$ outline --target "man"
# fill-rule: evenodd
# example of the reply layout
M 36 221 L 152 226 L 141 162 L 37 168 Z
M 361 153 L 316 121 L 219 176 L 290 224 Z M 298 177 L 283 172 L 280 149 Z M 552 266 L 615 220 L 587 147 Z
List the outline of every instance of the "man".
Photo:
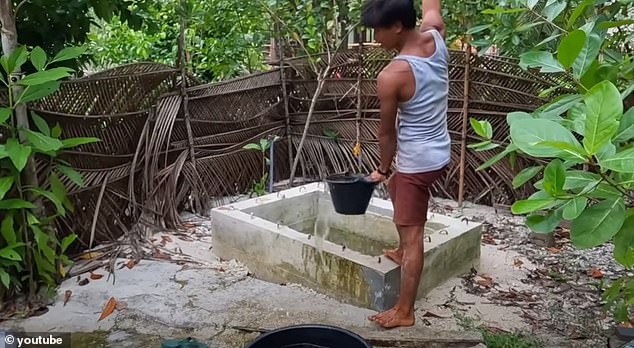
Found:
M 381 165 L 370 176 L 371 181 L 384 182 L 389 176 L 388 189 L 394 208 L 394 221 L 398 230 L 400 241 L 398 250 L 385 250 L 385 255 L 401 266 L 400 297 L 394 308 L 369 318 L 385 328 L 415 325 L 414 305 L 424 262 L 424 226 L 426 222 L 431 186 L 450 162 L 450 139 L 447 126 L 448 90 L 448 51 L 444 42 L 444 29 L 439 0 L 423 0 L 423 21 L 419 32 L 416 28 L 416 13 L 412 0 L 367 0 L 363 8 L 361 21 L 364 26 L 374 29 L 376 41 L 387 50 L 395 49 L 400 53 L 378 76 L 377 91 L 380 102 L 380 113 L 381 121 L 379 139 Z M 390 176 L 390 168 L 396 155 L 396 172 Z

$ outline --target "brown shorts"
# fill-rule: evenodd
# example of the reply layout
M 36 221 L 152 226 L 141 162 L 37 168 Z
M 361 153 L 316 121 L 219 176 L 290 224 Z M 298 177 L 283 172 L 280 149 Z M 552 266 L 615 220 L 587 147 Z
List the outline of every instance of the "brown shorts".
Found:
M 441 176 L 445 169 L 444 168 L 437 171 L 412 174 L 408 174 L 396 172 L 391 176 L 388 182 L 388 191 L 394 207 L 394 213 L 393 220 L 396 225 L 403 226 L 423 226 L 427 220 L 427 214 L 430 197 L 430 189 L 435 181 Z

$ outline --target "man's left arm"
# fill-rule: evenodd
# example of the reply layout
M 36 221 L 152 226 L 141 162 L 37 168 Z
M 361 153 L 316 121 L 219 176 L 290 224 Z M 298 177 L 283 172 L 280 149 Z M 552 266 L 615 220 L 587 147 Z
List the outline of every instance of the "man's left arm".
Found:
M 378 76 L 377 83 L 377 92 L 380 102 L 380 129 L 379 133 L 380 161 L 380 165 L 374 175 L 377 179 L 381 176 L 386 177 L 391 168 L 394 157 L 396 153 L 397 146 L 396 119 L 398 107 L 398 94 L 399 82 L 395 73 L 388 71 L 383 72 Z

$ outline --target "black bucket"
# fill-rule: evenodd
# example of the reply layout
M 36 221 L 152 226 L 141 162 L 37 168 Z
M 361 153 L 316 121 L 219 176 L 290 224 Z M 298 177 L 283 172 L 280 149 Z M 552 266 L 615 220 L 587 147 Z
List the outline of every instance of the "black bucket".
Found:
M 369 181 L 366 176 L 348 173 L 343 173 L 329 176 L 325 179 L 329 186 L 330 195 L 336 212 L 343 215 L 364 215 L 366 212 L 375 189 L 376 183 Z
M 297 325 L 274 330 L 259 336 L 245 348 L 373 348 L 365 340 L 358 335 L 354 333 L 344 329 L 332 326 L 320 325 Z

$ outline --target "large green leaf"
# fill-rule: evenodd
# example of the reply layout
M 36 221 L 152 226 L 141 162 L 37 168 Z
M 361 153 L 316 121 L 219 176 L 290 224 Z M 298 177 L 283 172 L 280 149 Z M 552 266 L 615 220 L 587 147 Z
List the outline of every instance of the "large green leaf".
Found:
M 46 120 L 34 112 L 31 112 L 31 116 L 35 125 L 41 133 L 47 136 L 51 136 L 51 132 L 50 129 Z
M 0 226 L 0 232 L 2 236 L 6 242 L 9 246 L 16 244 L 17 240 L 17 236 L 14 227 L 14 212 L 9 210 L 6 214 Z
M 60 81 L 52 81 L 39 85 L 26 87 L 23 92 L 19 96 L 17 104 L 26 103 L 46 97 L 52 94 L 58 90 L 60 85 Z
M 542 171 L 545 168 L 542 166 L 535 166 L 524 169 L 520 172 L 514 179 L 512 183 L 514 188 L 516 189 L 524 185 Z
M 567 2 L 565 1 L 553 1 L 555 2 L 550 2 L 550 4 L 544 8 L 543 13 L 547 20 L 551 22 L 555 20 L 565 9 L 567 6 Z
M 24 168 L 29 158 L 32 150 L 30 146 L 24 145 L 18 142 L 17 138 L 9 138 L 6 143 L 5 149 L 9 157 L 16 168 L 20 173 Z
M 631 214 L 634 210 L 630 209 L 628 216 L 621 229 L 614 238 L 614 257 L 620 264 L 629 269 L 631 269 L 634 265 L 634 214 Z
M 526 225 L 534 232 L 538 233 L 547 234 L 551 233 L 558 227 L 561 222 L 562 218 L 560 209 L 552 211 L 545 215 L 531 215 L 526 218 Z
M 14 181 L 14 177 L 12 176 L 8 176 L 0 178 L 0 200 L 4 198 L 6 194 L 10 191 L 13 185 Z
M 588 199 L 584 197 L 576 197 L 566 203 L 563 207 L 563 218 L 570 221 L 574 220 L 580 216 L 584 211 L 587 207 L 588 203 Z
M 625 150 L 620 152 L 610 157 L 601 160 L 600 164 L 602 168 L 622 173 L 630 173 L 634 172 L 634 147 Z
M 573 144 L 565 142 L 557 141 L 544 141 L 537 144 L 543 146 L 549 146 L 553 148 L 561 151 L 558 156 L 570 162 L 575 163 L 582 163 L 586 162 L 589 157 L 584 148 L 577 143 Z
M 567 117 L 567 121 L 571 123 L 569 127 L 576 133 L 582 136 L 586 135 L 585 134 L 586 120 L 586 107 L 584 103 L 579 103 L 572 107 L 568 112 Z
M 2 249 L 0 249 L 0 257 L 10 260 L 15 261 L 21 261 L 22 259 L 20 255 L 11 247 L 6 247 Z
M 551 207 L 557 201 L 553 198 L 548 199 L 534 199 L 522 200 L 518 201 L 513 204 L 512 209 L 513 214 L 517 214 L 518 215 L 530 213 Z
M 509 126 L 514 122 L 518 120 L 527 119 L 535 119 L 532 114 L 531 114 L 524 112 L 512 112 L 507 115 L 507 123 Z
M 590 33 L 586 39 L 586 43 L 580 54 L 577 57 L 572 67 L 573 69 L 573 74 L 575 78 L 579 79 L 585 74 L 597 57 L 600 51 L 603 40 L 598 34 L 594 33 Z
M 13 112 L 13 109 L 6 107 L 0 107 L 0 123 L 5 123 L 11 116 Z
M 623 198 L 619 197 L 603 201 L 588 208 L 576 219 L 572 222 L 571 229 L 571 240 L 574 245 L 579 248 L 593 248 L 601 245 L 611 240 L 621 229 L 625 221 L 625 206 Z
M 80 173 L 78 172 L 74 169 L 70 167 L 59 164 L 58 163 L 57 168 L 62 174 L 63 174 L 76 184 L 81 187 L 84 187 L 85 185 L 84 181 Z
M 33 203 L 20 199 L 3 199 L 5 200 L 0 200 L 0 210 L 21 209 L 32 209 L 36 207 Z
M 618 89 L 610 81 L 603 81 L 595 86 L 588 92 L 584 98 L 586 106 L 586 121 L 585 136 L 583 143 L 586 150 L 590 155 L 594 155 L 606 144 L 611 141 L 612 137 L 617 133 L 619 126 L 619 120 L 621 119 L 623 111 L 623 106 Z
M 78 47 L 67 47 L 59 51 L 52 60 L 51 63 L 69 60 L 74 59 L 82 55 L 86 52 L 87 48 L 86 46 L 80 46 Z
M 561 161 L 555 158 L 545 169 L 544 182 L 544 190 L 554 197 L 562 193 L 566 178 L 566 172 L 564 167 Z
M 565 69 L 560 62 L 556 60 L 552 53 L 544 51 L 530 51 L 520 55 L 520 66 L 525 69 L 528 68 L 539 67 L 541 73 L 547 73 L 564 72 Z
M 31 52 L 31 61 L 33 65 L 37 70 L 42 71 L 44 68 L 46 64 L 47 59 L 47 55 L 46 53 L 40 46 L 34 48 Z
M 93 143 L 102 141 L 100 139 L 92 137 L 84 137 L 80 138 L 71 138 L 62 140 L 61 143 L 63 144 L 63 148 L 67 149 L 69 148 L 73 148 L 81 145 Z
M 583 31 L 578 29 L 568 33 L 561 41 L 558 50 L 557 57 L 559 61 L 566 69 L 570 68 L 575 61 L 585 45 L 586 41 L 586 33 Z
M 48 83 L 62 79 L 71 75 L 72 69 L 64 67 L 58 67 L 43 71 L 39 71 L 28 75 L 19 81 L 20 84 L 26 86 L 33 86 Z
M 511 137 L 515 145 L 522 151 L 531 156 L 541 158 L 554 158 L 559 156 L 563 151 L 548 145 L 539 144 L 543 142 L 561 142 L 571 144 L 575 146 L 580 144 L 570 131 L 556 122 L 548 120 L 538 119 L 525 119 L 514 121 L 511 125 Z
M 614 139 L 618 143 L 626 142 L 634 138 L 634 107 L 631 107 L 625 114 L 621 120 L 618 132 Z
M 53 138 L 39 132 L 35 132 L 25 128 L 24 132 L 26 136 L 29 141 L 33 146 L 36 151 L 45 152 L 57 151 L 63 147 L 62 143 L 59 139 Z
M 540 118 L 545 118 L 555 116 L 559 116 L 566 112 L 583 101 L 583 96 L 578 94 L 566 94 L 568 95 L 563 95 L 556 98 L 551 102 L 537 109 L 535 113 L 542 115 Z

